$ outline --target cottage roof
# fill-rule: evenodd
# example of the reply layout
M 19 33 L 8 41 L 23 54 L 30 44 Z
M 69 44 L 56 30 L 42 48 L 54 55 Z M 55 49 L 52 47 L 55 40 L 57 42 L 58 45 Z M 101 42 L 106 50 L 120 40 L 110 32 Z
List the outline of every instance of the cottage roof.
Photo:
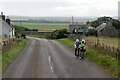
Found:
M 6 26 L 11 32 L 12 30 L 12 29 L 9 24 L 0 18 L 0 25 L 2 25 L 3 27 Z M 5 26 L 3 26 L 3 25 L 4 25 Z
M 78 29 L 77 33 L 78 32 L 84 32 L 86 30 L 82 29 Z
M 95 29 L 98 31 L 100 31 L 106 27 L 106 23 L 103 23 Z

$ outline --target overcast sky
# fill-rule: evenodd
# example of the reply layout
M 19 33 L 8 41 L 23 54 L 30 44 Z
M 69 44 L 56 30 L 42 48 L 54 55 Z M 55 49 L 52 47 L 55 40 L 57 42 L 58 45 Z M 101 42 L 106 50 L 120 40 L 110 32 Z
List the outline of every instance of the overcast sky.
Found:
M 31 16 L 35 17 L 40 16 L 38 17 L 51 16 L 62 16 L 66 17 L 75 16 L 109 16 L 113 17 L 114 16 L 118 16 L 118 1 L 120 1 L 120 0 L 0 0 L 0 12 L 3 11 L 5 15 L 9 15 L 26 16 Z

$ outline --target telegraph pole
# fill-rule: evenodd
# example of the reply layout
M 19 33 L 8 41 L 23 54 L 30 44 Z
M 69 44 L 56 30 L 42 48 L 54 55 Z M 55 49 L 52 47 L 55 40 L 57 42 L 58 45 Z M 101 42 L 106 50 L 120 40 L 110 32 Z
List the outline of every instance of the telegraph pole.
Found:
M 21 19 L 20 22 L 20 28 L 22 26 L 21 23 Z
M 72 17 L 72 25 L 74 23 L 73 16 Z

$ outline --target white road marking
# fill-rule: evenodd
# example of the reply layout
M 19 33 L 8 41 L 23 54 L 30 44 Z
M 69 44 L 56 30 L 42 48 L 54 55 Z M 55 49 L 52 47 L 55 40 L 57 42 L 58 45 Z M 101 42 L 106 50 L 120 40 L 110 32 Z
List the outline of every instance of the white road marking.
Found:
M 51 56 L 49 56 L 48 59 L 51 64 Z
M 53 65 L 51 61 L 51 56 L 49 56 L 48 60 L 49 60 L 51 71 L 53 74 Z
M 51 71 L 53 74 L 53 67 L 51 65 Z

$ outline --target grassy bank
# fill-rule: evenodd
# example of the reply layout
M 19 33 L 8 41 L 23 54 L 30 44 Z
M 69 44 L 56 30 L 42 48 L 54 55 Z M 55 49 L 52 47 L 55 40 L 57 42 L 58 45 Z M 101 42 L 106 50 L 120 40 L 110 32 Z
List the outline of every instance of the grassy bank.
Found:
M 13 47 L 9 50 L 4 53 L 2 53 L 2 72 L 4 72 L 7 68 L 9 65 L 15 58 L 25 46 L 26 44 L 27 41 L 28 43 L 28 39 L 22 39 L 22 42 L 16 43 L 14 47 Z
M 87 46 L 87 50 L 85 56 L 90 60 L 94 62 L 98 65 L 100 66 L 109 72 L 114 76 L 117 77 L 118 75 L 118 61 L 112 57 L 102 53 L 102 52 L 98 50 L 86 45 Z M 67 38 L 63 39 L 59 39 L 58 41 L 62 42 L 62 43 L 71 48 L 75 47 L 73 46 L 74 42 L 71 40 Z

